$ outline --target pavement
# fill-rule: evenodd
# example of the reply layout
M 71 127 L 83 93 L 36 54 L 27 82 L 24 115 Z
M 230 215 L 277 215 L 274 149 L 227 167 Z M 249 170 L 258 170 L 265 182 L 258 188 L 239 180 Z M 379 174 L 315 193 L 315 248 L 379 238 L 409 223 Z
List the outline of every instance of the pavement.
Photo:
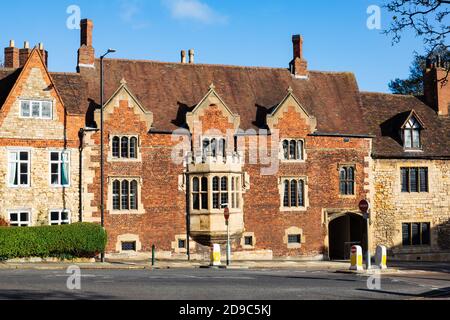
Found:
M 257 300 L 426 300 L 450 299 L 450 274 L 425 271 L 417 273 L 408 273 L 381 275 L 378 283 L 365 275 L 337 273 L 333 270 L 319 269 L 310 266 L 305 268 L 265 269 L 211 269 L 189 268 L 157 269 L 81 269 L 78 279 L 80 287 L 73 290 L 67 285 L 73 282 L 73 275 L 61 269 L 46 270 L 40 269 L 0 269 L 0 300 L 137 300 L 230 300 L 234 301 Z
M 450 299 L 450 263 L 392 263 L 389 269 L 380 274 L 348 272 L 349 262 L 309 261 L 265 261 L 243 262 L 235 261 L 230 269 L 208 268 L 206 263 L 179 261 L 158 261 L 154 267 L 147 261 L 130 262 L 126 261 L 109 261 L 105 263 L 0 263 L 0 299 L 74 299 L 113 300 L 120 299 L 159 300 L 215 300 L 307 300 L 311 299 L 328 300 L 373 300 L 395 300 Z M 67 290 L 68 268 L 74 265 L 80 268 L 82 290 Z

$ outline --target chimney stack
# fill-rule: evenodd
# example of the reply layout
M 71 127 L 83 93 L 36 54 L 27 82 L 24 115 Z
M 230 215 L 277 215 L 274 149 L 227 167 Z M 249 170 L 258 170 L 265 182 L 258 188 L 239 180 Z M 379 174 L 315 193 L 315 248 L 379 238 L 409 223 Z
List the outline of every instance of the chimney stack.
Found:
M 194 64 L 195 61 L 194 60 L 195 53 L 194 49 L 190 49 L 188 53 L 189 53 L 189 64 Z
M 183 50 L 181 52 L 181 62 L 182 64 L 186 64 L 186 52 L 187 51 Z
M 26 41 L 24 43 L 24 48 L 20 49 L 19 52 L 19 66 L 22 67 L 23 67 L 28 59 L 29 55 L 30 55 L 32 50 L 31 51 L 29 43 L 30 42 Z
M 292 37 L 293 45 L 293 59 L 290 64 L 290 68 L 291 72 L 294 76 L 298 78 L 302 78 L 306 79 L 308 76 L 308 65 L 306 60 L 304 60 L 303 55 L 303 38 L 299 35 L 295 35 Z
M 94 26 L 92 20 L 87 19 L 83 19 L 80 23 L 81 34 L 80 41 L 80 47 L 78 51 L 78 64 L 77 69 L 79 73 L 82 68 L 91 68 L 91 69 L 95 68 L 95 51 L 93 47 L 93 28 Z
M 20 64 L 19 55 L 19 48 L 17 48 L 16 49 L 14 40 L 11 40 L 9 46 L 10 47 L 5 48 L 4 53 L 5 60 L 4 63 L 4 67 L 7 68 L 15 68 L 13 69 L 19 68 Z
M 450 80 L 444 81 L 448 75 L 448 64 L 442 62 L 441 57 L 437 56 L 435 60 L 435 63 L 431 64 L 427 63 L 427 67 L 424 73 L 424 88 L 425 102 L 436 111 L 438 115 L 446 117 L 449 115 L 450 97 Z
M 44 47 L 43 43 L 39 43 L 38 48 L 42 57 L 46 67 L 48 68 L 48 51 L 45 50 Z

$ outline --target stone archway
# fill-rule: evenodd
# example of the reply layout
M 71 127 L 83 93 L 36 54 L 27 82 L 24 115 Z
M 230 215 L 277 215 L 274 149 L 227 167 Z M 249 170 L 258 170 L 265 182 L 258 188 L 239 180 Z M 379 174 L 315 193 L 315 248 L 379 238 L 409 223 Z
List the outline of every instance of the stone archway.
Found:
M 363 216 L 359 214 L 350 212 L 340 213 L 333 214 L 328 217 L 328 251 L 330 260 L 345 260 L 349 259 L 350 250 L 352 245 L 361 245 L 364 249 L 366 241 L 366 229 Z

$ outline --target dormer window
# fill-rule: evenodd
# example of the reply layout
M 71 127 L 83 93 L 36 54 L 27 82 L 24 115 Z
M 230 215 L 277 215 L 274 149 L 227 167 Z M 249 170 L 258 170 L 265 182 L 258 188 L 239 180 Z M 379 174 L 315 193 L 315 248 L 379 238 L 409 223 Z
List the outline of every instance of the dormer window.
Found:
M 403 128 L 403 132 L 404 148 L 412 150 L 416 149 L 421 149 L 422 146 L 421 141 L 421 131 L 423 127 L 418 120 L 414 115 L 411 115 L 404 125 Z

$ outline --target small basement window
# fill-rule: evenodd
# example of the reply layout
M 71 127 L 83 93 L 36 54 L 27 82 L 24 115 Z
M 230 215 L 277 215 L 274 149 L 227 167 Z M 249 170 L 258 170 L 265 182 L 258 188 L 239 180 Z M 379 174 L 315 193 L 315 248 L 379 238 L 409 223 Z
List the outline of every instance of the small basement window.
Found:
M 186 240 L 182 239 L 179 239 L 178 242 L 178 248 L 181 249 L 186 249 Z
M 301 235 L 299 234 L 297 235 L 289 235 L 288 238 L 288 243 L 291 244 L 301 244 Z
M 246 236 L 244 239 L 244 244 L 247 246 L 253 246 L 253 237 L 251 236 Z
M 136 242 L 122 242 L 121 247 L 122 247 L 122 251 L 132 251 L 136 252 Z

